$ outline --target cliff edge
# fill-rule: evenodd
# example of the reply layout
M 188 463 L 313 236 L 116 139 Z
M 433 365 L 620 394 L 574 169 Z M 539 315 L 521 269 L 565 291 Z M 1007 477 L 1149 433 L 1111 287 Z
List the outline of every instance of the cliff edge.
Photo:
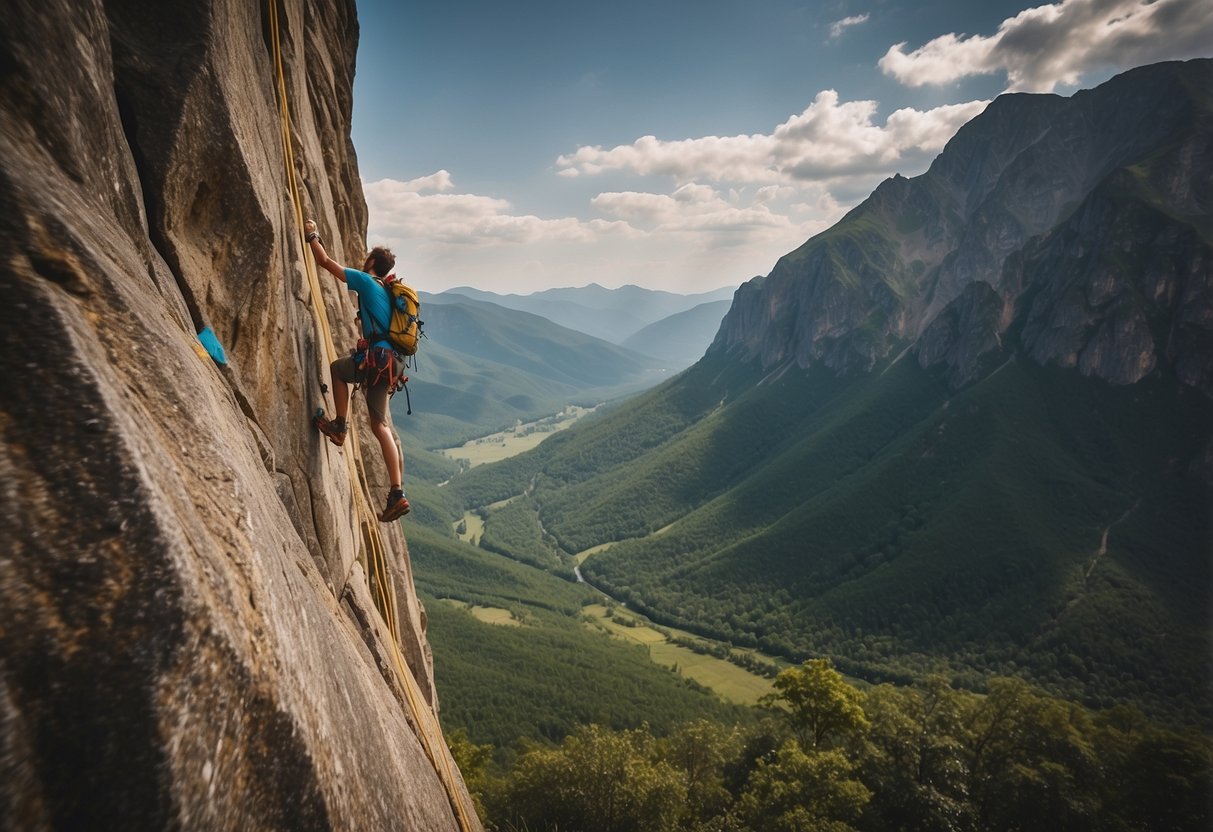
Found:
M 274 42 L 281 46 L 292 156 L 305 210 L 317 219 L 334 258 L 358 263 L 364 251 L 366 212 L 349 131 L 358 29 L 354 2 L 279 1 L 276 39 L 268 6 L 217 0 L 148 4 L 133 0 L 18 0 L 7 5 L 0 42 L 0 364 L 3 368 L 0 462 L 0 811 L 13 828 L 479 829 L 464 788 L 439 733 L 424 613 L 414 593 L 406 543 L 398 525 L 380 528 L 396 610 L 394 634 L 376 608 L 366 575 L 376 543 L 356 511 L 361 466 L 376 496 L 387 487 L 374 441 L 357 467 L 309 425 L 314 407 L 327 405 L 326 325 L 341 350 L 354 339 L 350 298 L 325 275 L 317 298 L 307 273 L 284 159 Z M 205 356 L 195 335 L 210 326 L 228 352 L 225 368 Z

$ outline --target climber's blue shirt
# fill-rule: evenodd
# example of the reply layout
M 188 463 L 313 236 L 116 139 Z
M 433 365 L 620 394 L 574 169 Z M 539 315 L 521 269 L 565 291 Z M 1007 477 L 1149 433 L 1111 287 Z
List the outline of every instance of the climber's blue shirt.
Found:
M 392 304 L 390 293 L 372 276 L 364 272 L 345 267 L 344 272 L 347 287 L 358 294 L 362 311 L 361 322 L 363 336 L 370 342 L 376 329 L 380 334 L 388 332 L 391 318 Z M 371 342 L 371 346 L 391 348 L 390 344 L 384 337 Z M 371 324 L 372 316 L 375 323 L 373 328 Z

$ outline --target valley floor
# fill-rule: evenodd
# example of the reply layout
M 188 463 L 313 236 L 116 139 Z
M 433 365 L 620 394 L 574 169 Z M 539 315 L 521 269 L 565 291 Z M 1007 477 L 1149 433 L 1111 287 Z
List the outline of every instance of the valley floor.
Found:
M 726 701 L 741 705 L 753 705 L 773 691 L 772 679 L 776 672 L 790 665 L 786 660 L 763 654 L 756 650 L 740 648 L 674 628 L 657 626 L 639 613 L 626 609 L 626 604 L 593 587 L 594 591 L 602 596 L 603 602 L 583 607 L 582 620 L 587 627 L 615 638 L 644 646 L 652 662 L 712 691 Z M 445 456 L 466 461 L 470 467 L 502 460 L 529 450 L 554 432 L 565 429 L 594 410 L 570 405 L 558 414 L 520 426 L 512 431 L 500 432 L 470 440 L 461 447 L 441 450 Z M 459 608 L 483 622 L 516 626 L 522 623 L 518 616 L 502 608 L 452 602 Z M 477 511 L 466 511 L 455 527 L 456 536 L 464 542 L 479 548 L 485 529 L 485 520 Z M 604 544 L 577 554 L 576 560 L 579 565 L 589 556 L 609 548 L 613 544 Z M 498 510 L 517 498 L 491 503 L 489 511 Z M 515 556 L 521 567 L 542 571 Z M 487 552 L 489 558 L 507 556 Z
M 661 666 L 668 667 L 681 675 L 709 688 L 727 700 L 741 705 L 756 705 L 763 696 L 771 694 L 774 690 L 771 678 L 752 673 L 726 660 L 692 648 L 686 643 L 694 643 L 702 650 L 718 649 L 724 646 L 677 631 L 672 632 L 656 626 L 640 615 L 599 604 L 585 607 L 587 623 L 615 637 L 630 640 L 645 646 L 653 662 Z M 762 657 L 772 668 L 788 666 L 786 662 L 778 664 L 769 657 Z M 679 636 L 683 643 L 675 642 Z
M 515 428 L 472 439 L 457 447 L 441 449 L 440 453 L 453 459 L 463 460 L 471 467 L 502 460 L 536 447 L 551 434 L 566 429 L 595 409 L 570 405 L 557 414 L 527 423 L 519 423 Z

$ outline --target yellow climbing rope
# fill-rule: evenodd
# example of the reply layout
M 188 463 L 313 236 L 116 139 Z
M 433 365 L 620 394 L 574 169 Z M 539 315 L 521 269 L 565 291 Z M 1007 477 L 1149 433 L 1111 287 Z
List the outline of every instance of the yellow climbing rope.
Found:
M 395 670 L 406 696 L 418 738 L 444 786 L 462 832 L 470 832 L 473 828 L 459 790 L 436 716 L 426 702 L 415 678 L 405 663 L 398 640 L 399 631 L 395 595 L 377 517 L 372 508 L 369 483 L 355 433 L 351 426 L 346 457 L 356 518 L 360 526 L 367 555 L 367 570 L 377 607 L 389 631 L 389 644 Z M 267 0 L 280 112 L 281 137 L 288 184 L 296 221 L 297 241 L 301 249 L 310 288 L 313 315 L 323 339 L 326 363 L 331 363 L 337 356 L 315 264 L 303 235 L 304 215 L 295 169 L 287 88 L 279 35 L 278 0 Z

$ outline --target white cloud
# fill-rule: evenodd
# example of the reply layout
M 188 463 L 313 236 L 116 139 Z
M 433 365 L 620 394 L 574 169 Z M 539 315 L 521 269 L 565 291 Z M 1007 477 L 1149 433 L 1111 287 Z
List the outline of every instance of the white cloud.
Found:
M 677 234 L 711 232 L 719 237 L 708 236 L 703 239 L 704 246 L 734 245 L 746 240 L 769 239 L 773 233 L 779 236 L 799 230 L 787 217 L 769 209 L 756 198 L 748 202 L 738 194 L 728 201 L 711 187 L 692 183 L 682 186 L 669 195 L 631 191 L 602 193 L 591 200 L 592 206 L 600 212 L 652 233 L 663 234 Z
M 429 191 L 444 192 L 450 190 L 453 186 L 451 175 L 444 168 L 433 174 L 404 182 L 399 184 L 402 191 L 421 192 Z
M 702 180 L 763 185 L 820 182 L 855 176 L 888 176 L 907 155 L 915 160 L 937 153 L 961 125 L 982 111 L 988 102 L 977 101 L 920 111 L 905 109 L 894 112 L 881 126 L 874 122 L 878 103 L 871 101 L 840 102 L 835 90 L 821 91 L 807 109 L 774 128 L 772 133 L 663 141 L 649 135 L 610 149 L 584 146 L 556 161 L 560 173 L 567 176 L 592 175 L 615 169 L 639 175 L 666 175 L 681 183 Z
M 423 193 L 432 190 L 448 191 L 454 186 L 449 174 L 444 170 L 434 174 L 405 182 L 389 179 L 363 184 L 371 221 L 368 236 L 372 241 L 384 238 L 397 240 L 422 239 L 431 242 L 480 245 L 497 243 L 570 242 L 587 242 L 602 236 L 625 236 L 636 232 L 624 223 L 572 218 L 542 219 L 533 215 L 518 215 L 510 213 L 511 205 L 507 200 L 469 194 Z
M 905 42 L 892 46 L 878 64 L 886 74 L 909 86 L 941 85 L 970 76 L 1006 72 L 1009 90 L 1051 92 L 1059 85 L 1076 85 L 1084 73 L 1097 70 L 1122 69 L 1165 60 L 1208 56 L 1213 49 L 1213 3 L 1208 0 L 1063 0 L 1059 3 L 1027 9 L 1002 23 L 991 36 L 945 34 L 907 53 Z
M 558 157 L 557 164 L 563 175 L 569 176 L 598 174 L 610 170 L 621 170 L 640 175 L 660 174 L 672 176 L 679 181 L 688 181 L 700 176 L 719 181 L 723 180 L 748 182 L 769 181 L 779 178 L 777 173 L 765 169 L 764 160 L 773 145 L 771 137 L 758 135 L 749 136 L 715 137 L 669 141 L 662 141 L 651 135 L 639 138 L 630 145 L 621 145 L 609 150 L 586 146 L 580 147 L 571 155 Z
M 616 190 L 597 194 L 588 205 L 599 217 L 546 219 L 514 213 L 507 200 L 471 194 L 432 192 L 456 190 L 449 174 L 442 172 L 406 182 L 387 179 L 363 184 L 370 215 L 369 243 L 390 245 L 396 252 L 401 270 L 421 288 L 431 291 L 466 283 L 500 291 L 517 292 L 558 285 L 583 285 L 591 280 L 608 286 L 634 282 L 663 286 L 674 291 L 700 291 L 737 283 L 771 267 L 776 259 L 840 217 L 842 209 L 820 185 L 745 185 L 722 189 L 700 182 L 687 182 L 666 193 Z
M 830 40 L 837 40 L 847 28 L 867 22 L 870 16 L 867 12 L 862 14 L 854 16 L 849 16 L 830 24 Z
M 465 283 L 514 291 L 548 285 L 581 285 L 591 280 L 607 285 L 653 281 L 674 289 L 699 290 L 741 281 L 769 269 L 780 256 L 829 226 L 882 179 L 899 170 L 911 176 L 922 170 L 962 124 L 979 113 L 988 102 L 978 101 L 926 110 L 899 109 L 880 122 L 875 101 L 841 101 L 833 90 L 822 91 L 805 110 L 762 134 L 711 136 L 665 141 L 649 136 L 613 148 L 583 147 L 558 159 L 555 171 L 566 178 L 616 174 L 587 204 L 597 218 L 566 217 L 547 219 L 517 211 L 508 200 L 459 192 L 448 170 L 405 182 L 387 179 L 363 185 L 371 217 L 369 242 L 391 244 L 409 272 L 430 290 Z M 665 188 L 649 180 L 634 188 L 614 186 L 619 176 L 668 177 Z
M 788 186 L 770 185 L 759 187 L 753 200 L 757 204 L 765 204 L 775 200 L 797 196 L 800 192 L 799 190 Z M 737 190 L 731 191 L 735 200 L 737 197 Z

